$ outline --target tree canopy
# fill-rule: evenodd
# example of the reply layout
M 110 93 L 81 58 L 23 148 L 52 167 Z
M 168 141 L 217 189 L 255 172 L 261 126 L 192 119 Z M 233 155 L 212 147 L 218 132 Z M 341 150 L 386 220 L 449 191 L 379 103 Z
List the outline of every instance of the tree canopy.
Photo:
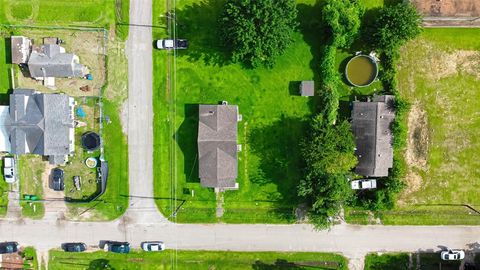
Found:
M 352 193 L 347 180 L 346 176 L 357 163 L 357 161 L 354 151 L 355 144 L 353 138 L 350 128 L 350 124 L 346 121 L 342 121 L 336 125 L 332 125 L 328 123 L 323 114 L 319 114 L 313 119 L 311 127 L 311 133 L 308 139 L 302 143 L 302 152 L 306 165 L 306 176 L 300 183 L 298 190 L 299 195 L 307 199 L 311 204 L 312 221 L 319 227 L 323 227 L 327 225 L 327 218 L 337 215 L 342 203 L 346 201 Z
M 361 18 L 364 12 L 364 9 L 358 1 L 354 0 L 327 0 L 322 11 L 322 19 L 326 28 L 330 35 L 331 41 L 333 46 L 343 48 L 349 47 L 357 36 L 361 23 Z
M 421 22 L 421 16 L 412 4 L 408 3 L 399 3 L 399 4 L 385 7 L 381 10 L 380 14 L 372 27 L 372 44 L 380 48 L 387 50 L 393 50 L 403 45 L 404 43 L 420 34 L 421 30 L 420 26 Z
M 231 52 L 231 57 L 234 62 L 241 62 L 251 67 L 265 66 L 270 67 L 274 65 L 276 57 L 284 53 L 287 47 L 293 42 L 292 35 L 297 25 L 296 19 L 297 15 L 296 4 L 295 0 L 227 0 L 222 16 L 220 20 L 222 36 L 224 44 Z

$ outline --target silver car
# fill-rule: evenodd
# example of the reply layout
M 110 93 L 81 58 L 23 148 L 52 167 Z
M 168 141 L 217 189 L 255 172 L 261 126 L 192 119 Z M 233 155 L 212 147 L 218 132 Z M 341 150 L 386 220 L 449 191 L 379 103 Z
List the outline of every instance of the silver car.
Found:
M 159 241 L 149 241 L 141 243 L 141 247 L 144 251 L 153 252 L 161 251 L 165 250 L 165 245 L 163 242 Z

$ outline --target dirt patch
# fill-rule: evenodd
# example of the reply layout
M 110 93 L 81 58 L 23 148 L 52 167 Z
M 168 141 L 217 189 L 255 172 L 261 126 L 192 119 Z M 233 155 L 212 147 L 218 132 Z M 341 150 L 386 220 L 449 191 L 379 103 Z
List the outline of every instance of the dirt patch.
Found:
M 120 117 L 121 121 L 122 131 L 126 136 L 128 133 L 128 99 L 122 104 L 121 109 Z
M 423 182 L 423 180 L 422 176 L 418 174 L 418 173 L 411 170 L 407 173 L 405 179 L 407 186 L 405 190 L 403 192 L 401 197 L 398 201 L 398 205 L 401 206 L 406 205 L 406 202 L 402 199 L 403 197 L 412 193 L 420 190 L 422 186 Z
M 415 167 L 422 170 L 427 170 L 427 162 L 428 150 L 429 138 L 428 129 L 427 116 L 426 112 L 422 109 L 419 103 L 417 103 L 412 106 L 408 118 L 408 135 L 407 148 L 405 156 L 407 164 L 411 167 Z
M 453 17 L 475 17 L 480 16 L 480 2 L 477 0 L 412 0 L 412 2 L 423 15 L 428 16 Z
M 427 77 L 432 80 L 437 80 L 451 76 L 461 72 L 469 74 L 475 76 L 480 79 L 480 52 L 476 51 L 468 51 L 462 50 L 449 53 L 442 51 L 438 51 L 430 53 L 428 60 L 429 63 L 426 65 L 430 68 L 426 73 Z
M 10 254 L 4 254 L 0 256 L 2 256 L 1 267 L 3 269 L 24 269 L 24 263 L 23 259 L 19 253 L 14 253 Z

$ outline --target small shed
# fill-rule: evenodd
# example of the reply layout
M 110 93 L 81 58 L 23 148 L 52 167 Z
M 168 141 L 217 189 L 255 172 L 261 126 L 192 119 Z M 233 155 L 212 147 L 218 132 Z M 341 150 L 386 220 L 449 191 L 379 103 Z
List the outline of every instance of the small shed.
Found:
M 301 97 L 302 96 L 314 96 L 314 81 L 301 81 L 299 89 Z

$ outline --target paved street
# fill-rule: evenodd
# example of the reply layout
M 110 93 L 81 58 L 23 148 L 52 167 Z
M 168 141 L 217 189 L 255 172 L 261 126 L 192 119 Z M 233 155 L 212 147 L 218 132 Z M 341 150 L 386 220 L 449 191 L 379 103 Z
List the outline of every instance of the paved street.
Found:
M 130 9 L 130 19 L 129 38 L 127 44 L 127 50 L 129 82 L 128 115 L 129 184 L 130 200 L 129 208 L 127 211 L 125 221 L 131 223 L 140 222 L 143 220 L 154 220 L 159 221 L 164 219 L 157 212 L 155 204 L 153 200 L 153 131 L 152 86 L 152 28 L 148 26 L 152 24 L 152 0 L 131 0 Z M 144 211 L 139 214 L 140 209 Z
M 333 228 L 330 232 L 326 231 L 317 232 L 309 225 L 230 225 L 220 224 L 210 225 L 176 224 L 164 222 L 158 223 L 150 223 L 124 224 L 121 219 L 114 222 L 96 222 L 88 223 L 59 221 L 55 222 L 25 220 L 22 224 L 15 220 L 7 221 L 0 221 L 0 234 L 6 240 L 15 240 L 25 245 L 33 245 L 42 250 L 59 247 L 62 242 L 71 241 L 82 241 L 91 246 L 98 245 L 99 240 L 127 240 L 136 248 L 143 240 L 163 240 L 169 248 L 211 250 L 266 251 L 309 251 L 340 252 L 353 259 L 360 259 L 367 253 L 373 251 L 396 251 L 439 250 L 441 245 L 455 248 L 468 248 L 468 245 L 479 241 L 480 227 L 456 226 L 366 226 L 340 225 Z M 143 210 L 138 214 L 145 214 Z

